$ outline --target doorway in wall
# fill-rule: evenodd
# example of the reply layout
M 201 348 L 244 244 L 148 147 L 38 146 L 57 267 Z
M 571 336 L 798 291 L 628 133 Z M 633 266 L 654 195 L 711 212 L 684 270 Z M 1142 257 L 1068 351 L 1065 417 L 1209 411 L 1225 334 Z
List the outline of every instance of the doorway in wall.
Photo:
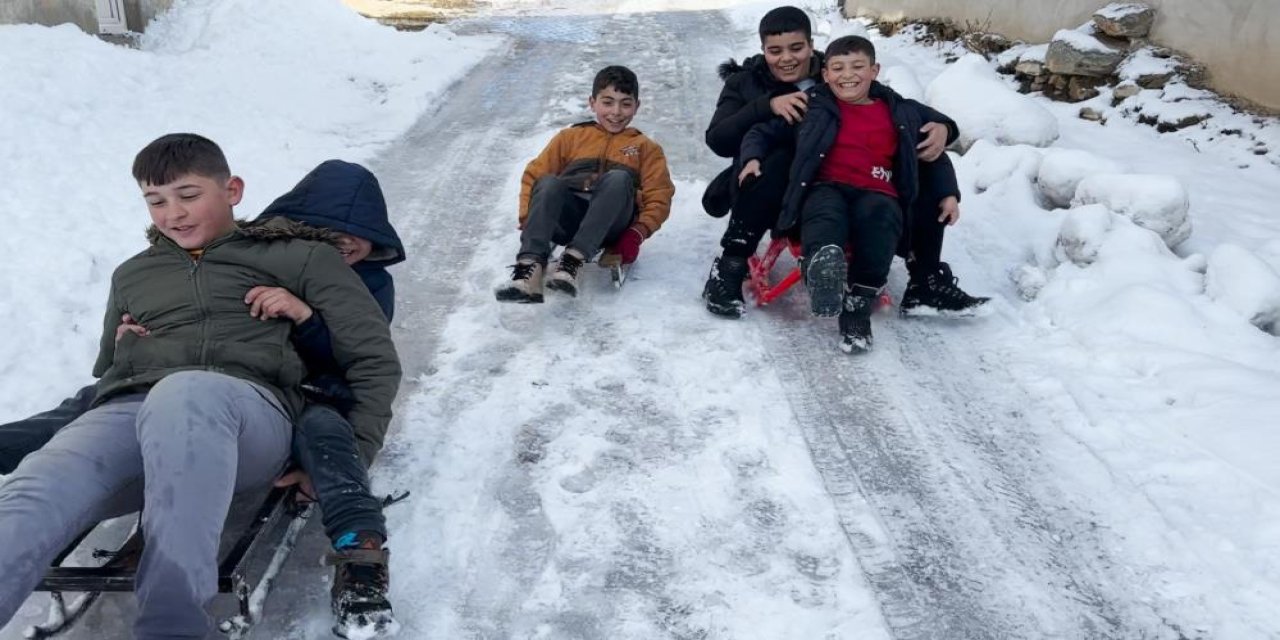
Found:
M 129 33 L 124 9 L 124 0 L 95 0 L 100 34 L 122 34 Z

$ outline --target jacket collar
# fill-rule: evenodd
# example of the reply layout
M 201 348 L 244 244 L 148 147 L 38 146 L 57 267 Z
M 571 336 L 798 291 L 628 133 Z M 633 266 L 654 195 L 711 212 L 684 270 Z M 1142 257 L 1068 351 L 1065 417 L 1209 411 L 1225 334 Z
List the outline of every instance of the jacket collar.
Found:
M 872 98 L 884 101 L 892 111 L 903 98 L 892 89 L 878 81 L 873 81 L 868 95 Z M 838 100 L 827 84 L 821 82 L 808 90 L 809 96 L 819 98 L 835 107 Z
M 573 128 L 591 128 L 600 133 L 606 135 L 627 135 L 629 136 L 640 135 L 643 133 L 634 127 L 629 126 L 617 134 L 611 134 L 597 123 L 595 119 L 578 122 L 570 126 Z
M 202 249 L 206 251 L 240 237 L 257 240 L 277 240 L 296 239 L 328 243 L 336 247 L 339 243 L 337 234 L 327 229 L 312 226 L 282 217 L 276 217 L 263 220 L 248 221 L 237 220 L 235 229 L 211 242 Z M 146 237 L 153 246 L 168 246 L 181 251 L 186 252 L 164 234 L 153 224 L 146 229 Z

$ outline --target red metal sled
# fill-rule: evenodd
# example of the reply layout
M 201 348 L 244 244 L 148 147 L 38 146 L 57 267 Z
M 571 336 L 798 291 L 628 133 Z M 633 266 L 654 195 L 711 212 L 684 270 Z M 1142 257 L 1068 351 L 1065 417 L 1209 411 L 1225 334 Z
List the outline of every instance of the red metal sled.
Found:
M 798 261 L 802 253 L 802 247 L 796 239 L 784 237 L 774 237 L 763 254 L 754 255 L 748 258 L 749 290 L 756 302 L 756 306 L 764 306 L 786 293 L 791 287 L 801 280 L 802 276 Z M 789 272 L 778 283 L 771 282 L 771 272 L 784 250 L 789 252 L 795 262 Z M 893 302 L 887 291 L 882 288 L 876 308 L 892 307 Z M 846 247 L 846 256 L 850 253 Z

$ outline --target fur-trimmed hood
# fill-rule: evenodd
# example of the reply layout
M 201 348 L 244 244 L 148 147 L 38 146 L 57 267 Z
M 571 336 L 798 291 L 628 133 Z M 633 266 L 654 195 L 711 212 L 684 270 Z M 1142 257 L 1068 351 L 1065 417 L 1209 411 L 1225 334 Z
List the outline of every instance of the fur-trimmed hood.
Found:
M 339 243 L 338 235 L 331 230 L 317 227 L 283 217 L 252 221 L 236 220 L 237 233 L 251 239 L 268 241 L 275 240 L 296 239 L 321 242 L 337 247 Z M 150 244 L 155 245 L 164 235 L 154 224 L 147 227 L 146 236 Z

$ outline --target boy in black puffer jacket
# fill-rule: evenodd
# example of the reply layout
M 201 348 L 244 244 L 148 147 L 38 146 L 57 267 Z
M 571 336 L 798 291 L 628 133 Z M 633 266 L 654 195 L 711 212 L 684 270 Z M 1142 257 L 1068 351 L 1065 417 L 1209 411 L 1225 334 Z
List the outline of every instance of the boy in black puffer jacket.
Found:
M 790 229 L 799 224 L 804 253 L 804 274 L 815 316 L 840 316 L 841 348 L 848 353 L 871 348 L 871 312 L 905 229 L 911 228 L 908 216 L 917 197 L 927 184 L 930 193 L 956 193 L 954 169 L 945 153 L 932 162 L 917 162 L 916 149 L 926 122 L 946 127 L 948 143 L 959 135 L 954 121 L 917 101 L 905 99 L 875 81 L 879 70 L 873 45 L 863 37 L 849 36 L 834 40 L 826 51 L 823 73 L 825 83 L 810 90 L 806 117 L 795 127 L 780 117 L 752 128 L 744 138 L 740 154 L 744 162 L 738 181 L 761 175 L 762 160 L 776 147 L 787 144 L 795 149 L 778 229 Z M 844 246 L 850 244 L 854 259 L 846 265 Z

